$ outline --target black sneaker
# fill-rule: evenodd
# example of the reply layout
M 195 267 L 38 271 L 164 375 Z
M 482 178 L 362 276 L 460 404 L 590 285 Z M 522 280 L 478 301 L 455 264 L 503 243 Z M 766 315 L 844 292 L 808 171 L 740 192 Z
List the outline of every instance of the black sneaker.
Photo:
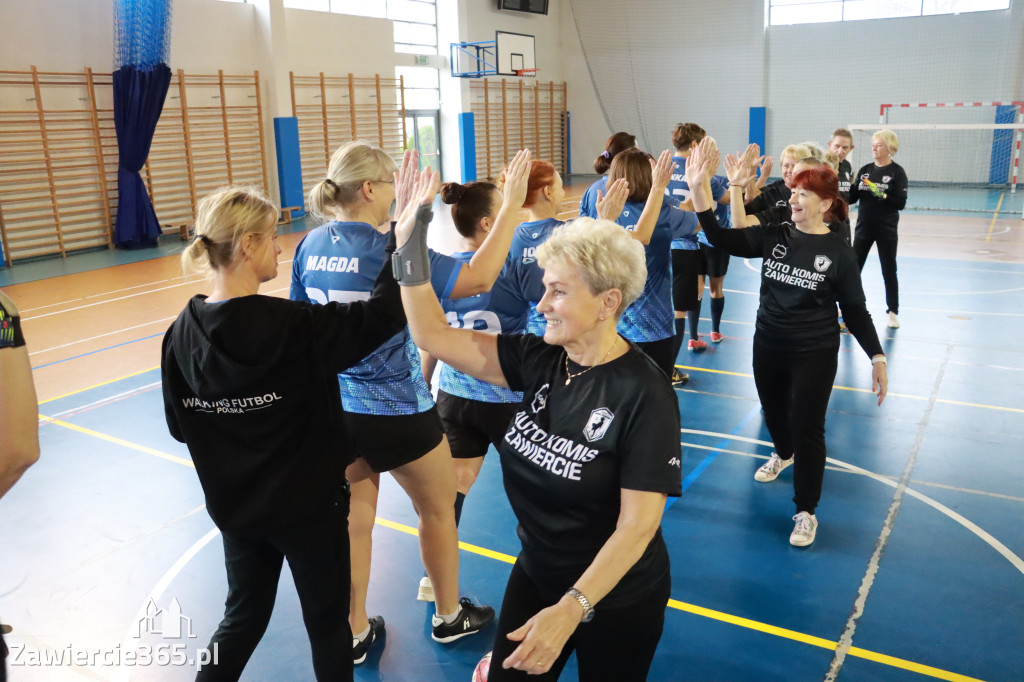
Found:
M 365 639 L 361 641 L 353 636 L 353 662 L 357 665 L 365 661 L 370 648 L 375 641 L 385 633 L 385 624 L 382 616 L 373 616 L 368 619 L 369 621 L 370 632 Z
M 684 385 L 688 383 L 690 376 L 686 373 L 682 372 L 677 369 L 673 369 L 671 381 L 674 386 L 679 386 Z
M 465 636 L 475 634 L 489 625 L 494 620 L 494 609 L 488 606 L 475 606 L 469 598 L 461 598 L 460 603 L 460 610 L 456 619 L 450 624 L 445 623 L 443 619 L 435 613 L 432 618 L 432 639 L 441 643 L 448 643 L 453 642 Z

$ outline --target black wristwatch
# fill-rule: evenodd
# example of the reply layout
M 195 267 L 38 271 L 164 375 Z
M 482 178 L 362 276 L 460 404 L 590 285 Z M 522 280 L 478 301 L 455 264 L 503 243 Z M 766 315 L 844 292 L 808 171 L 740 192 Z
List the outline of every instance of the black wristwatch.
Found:
M 572 587 L 565 593 L 578 601 L 583 610 L 583 616 L 581 620 L 582 623 L 590 622 L 595 617 L 595 611 L 589 601 L 579 590 L 574 587 Z

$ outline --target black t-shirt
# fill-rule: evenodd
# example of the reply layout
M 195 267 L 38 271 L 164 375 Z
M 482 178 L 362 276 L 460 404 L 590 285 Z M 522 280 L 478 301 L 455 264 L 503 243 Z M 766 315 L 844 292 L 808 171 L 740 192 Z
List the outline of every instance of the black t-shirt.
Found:
M 567 590 L 586 569 L 614 531 L 620 513 L 621 488 L 681 496 L 680 420 L 676 395 L 656 365 L 634 345 L 621 357 L 576 376 L 566 385 L 566 351 L 560 346 L 548 344 L 534 335 L 503 335 L 498 336 L 498 356 L 506 381 L 513 390 L 524 391 L 524 401 L 499 448 L 506 493 L 519 522 L 518 533 L 523 549 L 518 562 L 533 580 L 557 593 Z M 623 606 L 652 588 L 670 567 L 660 527 L 642 556 L 598 606 Z M 568 361 L 573 375 L 585 369 Z
M 847 326 L 869 356 L 883 354 L 866 306 L 856 254 L 839 233 L 805 234 L 790 223 L 772 224 L 737 230 L 722 229 L 711 210 L 697 214 L 709 242 L 737 256 L 763 259 L 761 274 L 760 303 L 757 313 L 755 332 L 759 341 L 771 348 L 796 351 L 839 348 L 839 332 L 836 303 L 841 306 Z
M 856 227 L 856 231 L 870 230 L 869 236 L 882 237 L 896 237 L 900 211 L 906 207 L 908 188 L 908 179 L 903 168 L 894 162 L 880 168 L 871 162 L 861 168 L 850 188 L 849 199 L 851 205 L 859 200 L 860 204 Z M 870 180 L 886 197 L 882 198 L 875 195 L 866 180 Z
M 839 184 L 839 191 L 840 195 L 845 201 L 849 201 L 849 191 L 851 183 L 852 173 L 852 166 L 849 161 L 845 160 L 839 162 L 837 173 Z
M 749 203 L 745 205 L 746 213 L 753 214 L 766 210 L 771 207 L 780 207 L 784 206 L 788 207 L 788 202 L 791 195 L 791 190 L 786 186 L 784 181 L 781 179 L 768 184 L 762 189 L 762 193 L 757 196 Z

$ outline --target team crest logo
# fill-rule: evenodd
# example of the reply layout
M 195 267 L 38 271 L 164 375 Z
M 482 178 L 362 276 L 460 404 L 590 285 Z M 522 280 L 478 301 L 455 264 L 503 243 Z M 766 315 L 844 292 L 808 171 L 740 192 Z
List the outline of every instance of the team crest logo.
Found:
M 883 176 L 882 181 L 884 183 L 889 183 L 892 178 L 891 176 Z
M 827 256 L 821 255 L 815 257 L 813 265 L 816 271 L 820 273 L 824 273 L 828 269 L 832 262 Z
M 776 244 L 772 251 L 772 255 L 774 259 L 780 260 L 786 257 L 788 250 L 786 246 L 781 244 Z
M 788 202 L 785 200 L 778 200 L 775 206 L 778 207 L 783 207 L 788 206 Z
M 536 414 L 546 408 L 548 397 L 549 384 L 546 383 L 538 390 L 531 404 L 532 413 Z
M 607 408 L 604 407 L 593 410 L 583 432 L 589 443 L 599 440 L 604 437 L 615 415 Z

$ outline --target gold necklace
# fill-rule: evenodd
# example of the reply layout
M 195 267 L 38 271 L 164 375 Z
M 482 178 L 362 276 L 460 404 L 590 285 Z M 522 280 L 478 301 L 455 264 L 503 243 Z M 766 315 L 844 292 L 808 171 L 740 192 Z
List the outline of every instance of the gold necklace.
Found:
M 569 361 L 568 352 L 566 352 L 565 361 L 565 368 L 567 376 L 565 383 L 566 387 L 570 384 L 571 380 L 589 371 L 595 367 L 603 363 L 610 354 L 617 344 L 618 336 L 616 336 L 611 346 L 601 359 L 594 365 L 590 366 L 575 374 L 572 374 L 569 370 L 568 363 Z

